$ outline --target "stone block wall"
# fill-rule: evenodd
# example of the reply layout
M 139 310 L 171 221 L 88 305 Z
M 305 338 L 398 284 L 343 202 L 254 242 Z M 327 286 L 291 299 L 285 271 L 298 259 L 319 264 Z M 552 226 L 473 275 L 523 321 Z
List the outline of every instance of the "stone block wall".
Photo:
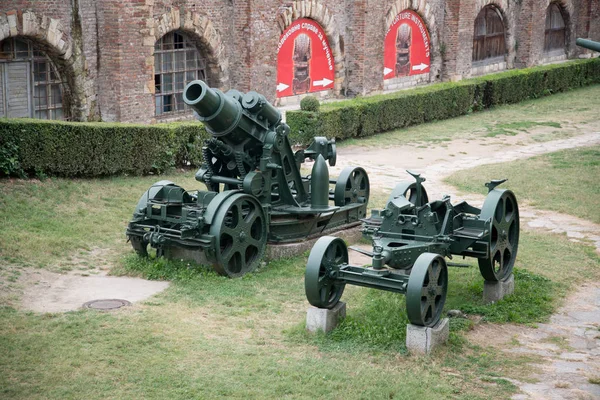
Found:
M 273 0 L 3 0 L 0 4 L 0 39 L 17 36 L 28 36 L 45 50 L 59 69 L 71 101 L 71 117 L 76 120 L 97 120 L 150 123 L 165 120 L 154 117 L 154 43 L 173 29 L 183 31 L 207 57 L 209 78 L 212 84 L 224 90 L 234 87 L 243 91 L 254 90 L 261 92 L 271 101 L 276 101 L 277 73 L 277 46 L 281 33 L 297 18 L 315 19 L 324 29 L 335 57 L 334 89 L 318 93 L 320 97 L 350 97 L 404 88 L 413 85 L 445 80 L 456 80 L 505 68 L 523 67 L 565 59 L 559 55 L 544 55 L 543 50 L 545 13 L 550 1 L 557 1 L 568 17 L 566 21 L 568 29 L 566 57 L 573 58 L 590 53 L 574 46 L 576 37 L 585 37 L 600 41 L 600 4 L 596 0 Z M 407 7 L 420 15 L 429 31 L 431 42 L 431 73 L 391 82 L 383 80 L 384 38 L 390 19 Z M 472 49 L 474 22 L 478 12 L 489 3 L 501 9 L 505 21 L 508 57 L 498 65 L 472 68 Z M 280 104 L 290 104 L 292 99 L 285 99 Z

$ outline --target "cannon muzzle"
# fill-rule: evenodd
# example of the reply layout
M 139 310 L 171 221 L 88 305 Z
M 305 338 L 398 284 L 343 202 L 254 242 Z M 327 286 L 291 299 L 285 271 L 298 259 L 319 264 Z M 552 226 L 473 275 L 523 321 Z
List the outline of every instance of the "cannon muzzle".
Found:
M 242 115 L 241 104 L 232 97 L 226 95 L 219 90 L 209 88 L 207 84 L 200 80 L 196 80 L 189 83 L 185 88 L 183 94 L 183 99 L 185 103 L 191 107 L 198 113 L 200 121 L 202 121 L 209 130 L 211 134 L 217 137 L 226 135 L 231 132 L 237 127 Z
M 600 42 L 593 41 L 588 39 L 579 38 L 576 40 L 576 44 L 581 47 L 592 50 L 593 51 L 600 52 Z
M 204 81 L 196 80 L 189 83 L 185 88 L 183 94 L 183 101 L 199 114 L 199 120 L 203 122 L 209 133 L 216 137 L 227 137 L 226 141 L 237 144 L 245 141 L 247 137 L 252 137 L 260 143 L 264 142 L 266 134 L 280 124 L 282 117 L 280 112 L 266 100 L 264 96 L 252 91 L 245 94 L 235 90 L 231 90 L 225 93 L 217 89 L 210 88 Z

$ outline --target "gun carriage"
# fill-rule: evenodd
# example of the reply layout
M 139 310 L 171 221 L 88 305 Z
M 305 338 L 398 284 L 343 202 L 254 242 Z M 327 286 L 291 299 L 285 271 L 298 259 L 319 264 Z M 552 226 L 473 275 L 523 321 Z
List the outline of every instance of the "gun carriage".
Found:
M 310 305 L 321 308 L 332 308 L 339 302 L 346 284 L 351 284 L 405 294 L 407 315 L 411 323 L 423 326 L 434 326 L 439 320 L 444 306 L 448 283 L 447 265 L 466 266 L 459 264 L 446 263 L 445 257 L 451 258 L 455 255 L 477 258 L 480 271 L 486 281 L 500 281 L 510 276 L 516 259 L 519 237 L 519 213 L 516 198 L 511 191 L 495 188 L 507 180 L 496 180 L 486 184 L 489 192 L 481 209 L 464 202 L 452 205 L 448 195 L 441 200 L 430 201 L 422 182 L 426 180 L 418 174 L 408 171 L 417 181 L 404 181 L 398 184 L 388 198 L 386 208 L 380 211 L 374 209 L 371 218 L 364 220 L 363 233 L 372 238 L 372 252 L 354 247 L 349 247 L 372 258 L 372 266 L 349 266 L 348 249 L 343 240 L 332 236 L 321 237 L 315 244 L 309 256 L 305 276 L 305 292 Z
M 219 273 L 233 278 L 255 270 L 265 253 L 266 244 L 292 242 L 320 235 L 333 228 L 340 229 L 356 225 L 365 217 L 369 193 L 369 179 L 364 169 L 357 167 L 346 167 L 336 180 L 330 180 L 326 159 L 332 167 L 336 161 L 335 141 L 317 136 L 308 148 L 293 152 L 288 136 L 290 129 L 282 120 L 281 113 L 256 92 L 242 93 L 233 89 L 226 93 L 208 87 L 205 82 L 197 80 L 187 84 L 183 94 L 184 102 L 196 111 L 211 136 L 203 148 L 204 163 L 194 176 L 196 180 L 205 184 L 208 190 L 188 191 L 170 181 L 158 181 L 141 196 L 127 229 L 126 234 L 136 252 L 144 256 L 148 254 L 148 246 L 155 248 L 158 256 L 181 259 L 190 259 L 203 264 L 209 263 Z M 307 158 L 314 161 L 311 175 L 301 176 L 301 166 Z

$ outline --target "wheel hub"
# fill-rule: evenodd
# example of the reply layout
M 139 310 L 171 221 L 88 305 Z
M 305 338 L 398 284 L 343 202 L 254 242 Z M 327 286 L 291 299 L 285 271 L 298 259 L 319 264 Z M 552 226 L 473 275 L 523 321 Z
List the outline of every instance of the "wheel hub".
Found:
M 431 286 L 429 286 L 427 290 L 429 295 L 431 296 L 435 295 L 435 289 Z
M 508 238 L 508 234 L 506 230 L 502 230 L 502 232 L 500 234 L 500 243 L 504 246 L 506 245 Z
M 245 242 L 247 234 L 243 231 L 242 230 L 239 234 L 239 241 L 243 243 L 244 242 Z

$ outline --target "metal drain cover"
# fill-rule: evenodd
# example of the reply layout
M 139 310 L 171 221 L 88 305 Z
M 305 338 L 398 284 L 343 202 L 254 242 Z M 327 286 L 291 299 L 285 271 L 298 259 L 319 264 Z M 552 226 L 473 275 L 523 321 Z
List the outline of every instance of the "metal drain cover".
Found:
M 83 308 L 87 308 L 92 309 L 104 311 L 109 310 L 117 309 L 122 307 L 131 305 L 130 301 L 119 299 L 101 299 L 97 300 L 93 300 L 83 304 Z

